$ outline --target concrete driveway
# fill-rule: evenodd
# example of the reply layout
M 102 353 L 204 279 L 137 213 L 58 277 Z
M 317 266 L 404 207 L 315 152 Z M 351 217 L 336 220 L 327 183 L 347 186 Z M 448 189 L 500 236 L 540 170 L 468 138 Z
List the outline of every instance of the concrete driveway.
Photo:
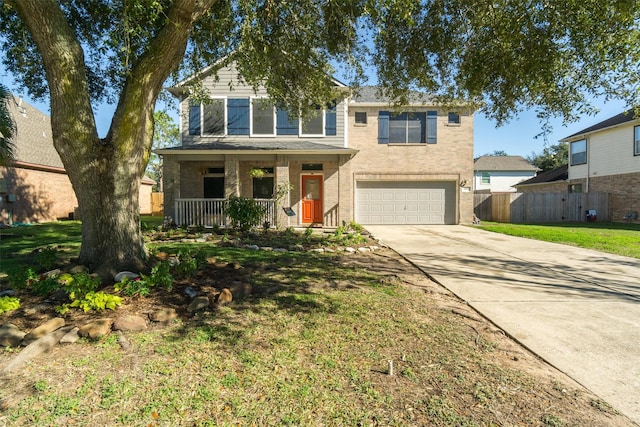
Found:
M 640 426 L 640 260 L 562 245 L 503 235 L 465 226 L 366 226 L 372 235 L 404 256 L 538 355 L 588 388 Z

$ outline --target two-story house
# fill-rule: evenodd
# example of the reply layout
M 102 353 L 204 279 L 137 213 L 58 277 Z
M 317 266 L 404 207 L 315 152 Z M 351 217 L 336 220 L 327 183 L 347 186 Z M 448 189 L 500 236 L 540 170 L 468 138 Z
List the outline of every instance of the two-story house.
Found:
M 189 85 L 193 78 L 168 89 L 180 102 L 181 146 L 156 151 L 164 158 L 165 214 L 184 224 L 223 225 L 222 202 L 232 196 L 250 197 L 272 207 L 274 195 L 281 188 L 288 189 L 287 194 L 271 210 L 267 220 L 280 226 L 320 226 L 334 227 L 353 220 L 362 224 L 454 224 L 471 221 L 473 199 L 471 188 L 473 169 L 473 111 L 467 108 L 450 111 L 429 103 L 421 95 L 400 111 L 391 108 L 389 100 L 383 100 L 375 88 L 361 88 L 355 95 L 342 83 L 333 81 L 340 96 L 332 104 L 320 107 L 315 116 L 303 119 L 269 102 L 266 90 L 256 90 L 245 84 L 232 65 L 217 70 L 207 69 L 197 75 L 211 100 L 196 103 L 190 98 Z
M 640 116 L 631 109 L 584 129 L 559 141 L 569 143 L 569 156 L 568 183 L 570 192 L 600 192 L 609 193 L 609 208 L 611 221 L 632 220 L 637 220 L 637 212 L 640 212 L 640 192 L 635 184 L 640 180 Z

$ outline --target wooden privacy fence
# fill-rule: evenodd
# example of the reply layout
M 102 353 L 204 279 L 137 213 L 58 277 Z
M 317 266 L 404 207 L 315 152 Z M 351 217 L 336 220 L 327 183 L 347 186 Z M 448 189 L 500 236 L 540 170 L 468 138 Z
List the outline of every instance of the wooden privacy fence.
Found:
M 151 215 L 158 216 L 163 215 L 164 205 L 164 194 L 159 192 L 151 192 Z
M 591 192 L 589 193 L 508 193 L 474 194 L 474 213 L 482 220 L 517 223 L 556 222 L 565 222 L 586 221 L 586 210 L 595 210 L 598 221 L 610 221 L 609 204 L 609 193 Z

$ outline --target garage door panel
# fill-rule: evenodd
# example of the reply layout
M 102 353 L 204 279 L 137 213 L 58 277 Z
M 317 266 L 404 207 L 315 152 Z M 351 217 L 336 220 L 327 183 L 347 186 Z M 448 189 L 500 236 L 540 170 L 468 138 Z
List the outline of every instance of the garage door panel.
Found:
M 455 206 L 456 200 L 455 183 L 451 182 L 388 182 L 358 181 L 356 185 L 356 220 L 362 224 L 455 224 Z

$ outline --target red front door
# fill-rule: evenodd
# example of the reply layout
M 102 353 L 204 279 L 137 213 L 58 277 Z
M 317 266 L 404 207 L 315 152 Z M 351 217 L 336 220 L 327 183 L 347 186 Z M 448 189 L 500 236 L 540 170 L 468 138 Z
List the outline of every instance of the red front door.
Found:
M 322 187 L 323 177 L 318 175 L 303 175 L 302 178 L 302 223 L 323 223 L 322 206 Z

